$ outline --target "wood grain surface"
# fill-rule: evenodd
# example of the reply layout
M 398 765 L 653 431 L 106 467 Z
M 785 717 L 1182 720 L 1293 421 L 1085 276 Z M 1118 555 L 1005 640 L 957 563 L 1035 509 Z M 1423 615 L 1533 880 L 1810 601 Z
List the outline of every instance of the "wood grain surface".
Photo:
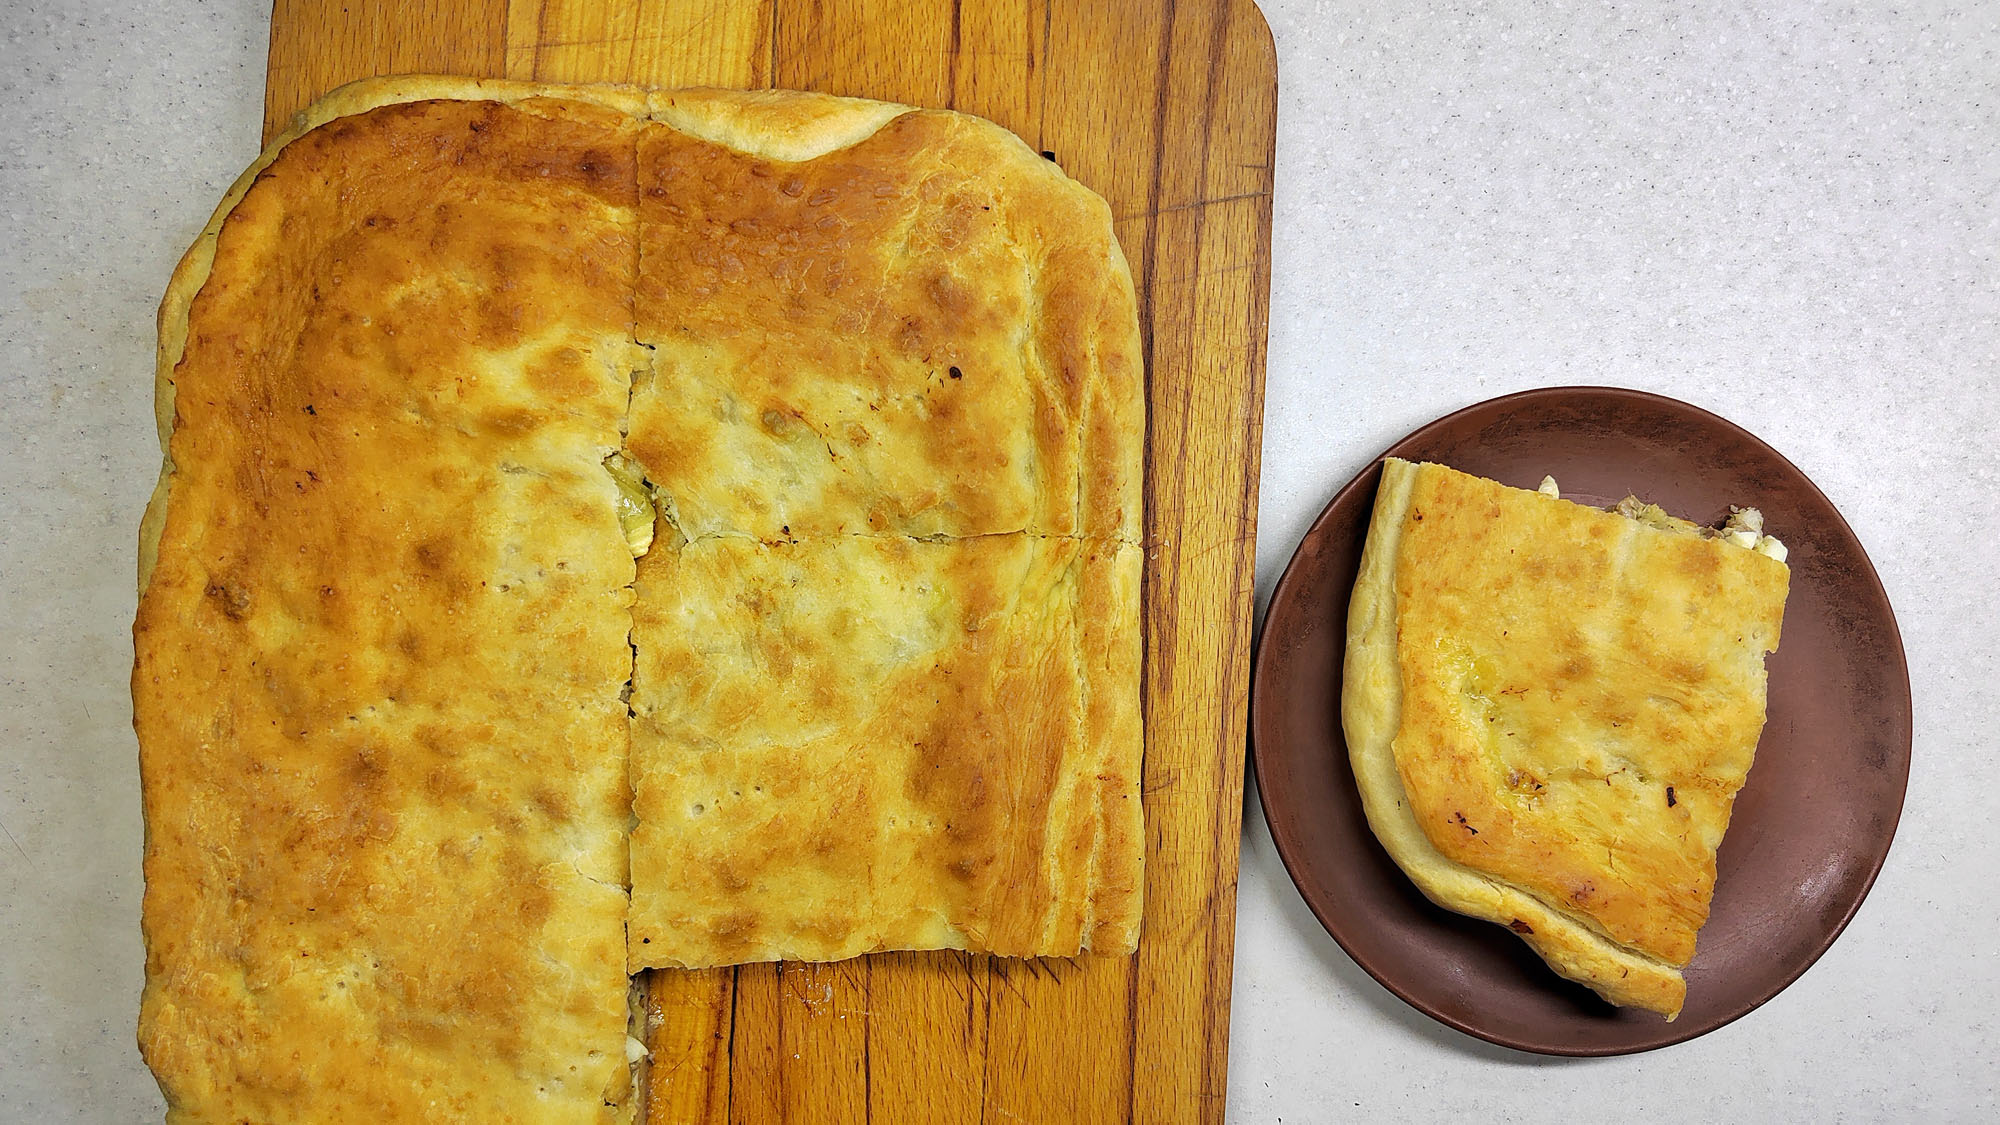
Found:
M 1004 1122 L 1217 1121 L 1222 1118 L 1251 628 L 1253 547 L 1268 290 L 1276 63 L 1268 29 L 1250 0 L 577 0 L 276 0 L 264 121 L 267 138 L 320 93 L 361 76 L 424 72 L 539 80 L 822 90 L 977 113 L 1012 129 L 1110 202 L 1139 290 L 1148 356 L 1145 715 L 1146 908 L 1136 956 L 1021 961 L 952 952 L 883 954 L 835 964 L 756 964 L 733 969 L 649 974 L 651 1122 Z

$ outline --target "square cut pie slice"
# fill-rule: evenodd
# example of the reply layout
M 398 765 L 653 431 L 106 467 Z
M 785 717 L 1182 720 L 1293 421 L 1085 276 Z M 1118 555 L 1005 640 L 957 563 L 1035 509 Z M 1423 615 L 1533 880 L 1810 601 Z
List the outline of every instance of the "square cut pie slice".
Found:
M 968 115 L 813 96 L 685 91 L 657 94 L 639 149 L 641 256 L 636 335 L 653 353 L 652 373 L 634 391 L 630 446 L 669 501 L 669 516 L 686 535 L 745 534 L 765 541 L 832 534 L 974 535 L 1016 531 L 1138 541 L 1144 407 L 1135 295 L 1106 204 L 1002 128 Z
M 1762 518 L 1745 509 L 1718 535 L 1629 499 L 1610 512 L 1560 500 L 1551 481 L 1540 492 L 1511 488 L 1444 467 L 1387 459 L 1349 615 L 1343 698 L 1343 725 L 1370 826 L 1398 864 L 1433 902 L 1510 927 L 1558 972 L 1617 1002 L 1676 1016 L 1686 995 L 1682 975 L 1713 896 L 1716 854 L 1765 721 L 1765 655 L 1777 649 L 1788 577 L 1780 546 L 1758 533 Z
M 738 535 L 656 547 L 641 560 L 635 616 L 633 898 L 629 940 L 633 966 L 695 967 L 773 959 L 828 961 L 884 949 L 970 948 L 1017 956 L 1130 951 L 1137 937 L 1140 869 L 1138 639 L 1126 622 L 1136 612 L 1140 561 L 1137 547 L 1017 534 L 937 541 L 855 536 L 766 544 Z

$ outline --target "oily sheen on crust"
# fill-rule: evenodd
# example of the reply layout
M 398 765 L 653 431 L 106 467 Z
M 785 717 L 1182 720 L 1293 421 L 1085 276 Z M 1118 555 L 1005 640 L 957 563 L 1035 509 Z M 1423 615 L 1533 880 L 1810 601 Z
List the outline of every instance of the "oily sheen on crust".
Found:
M 364 1110 L 375 1120 L 503 1116 L 529 1104 L 545 1120 L 627 1118 L 623 965 L 627 745 L 650 728 L 624 718 L 633 566 L 619 524 L 618 487 L 598 463 L 619 448 L 639 460 L 648 427 L 626 396 L 657 383 L 660 348 L 635 320 L 634 297 L 648 292 L 636 194 L 648 134 L 692 138 L 750 165 L 811 161 L 916 116 L 1019 181 L 1013 238 L 1077 240 L 1043 260 L 1029 293 L 1030 337 L 974 384 L 1010 410 L 978 416 L 997 442 L 1033 426 L 1031 475 L 964 438 L 941 445 L 954 404 L 871 367 L 869 387 L 900 400 L 909 425 L 827 446 L 866 464 L 862 485 L 785 496 L 804 520 L 758 550 L 921 552 L 949 582 L 1027 550 L 1054 579 L 997 616 L 996 638 L 1062 635 L 1072 697 L 1004 694 L 1033 673 L 958 639 L 959 690 L 967 738 L 940 807 L 983 810 L 982 753 L 1015 763 L 1009 707 L 1048 705 L 1047 723 L 1079 740 L 1024 740 L 1026 773 L 1056 781 L 1013 789 L 1014 810 L 1064 826 L 1031 839 L 1001 817 L 957 843 L 950 862 L 987 896 L 905 877 L 908 899 L 989 903 L 932 928 L 867 925 L 857 949 L 950 945 L 1045 954 L 1133 947 L 1140 886 L 1137 487 L 1142 424 L 1135 301 L 1102 203 L 992 125 L 901 107 L 808 95 L 558 87 L 458 79 L 397 78 L 359 83 L 323 98 L 243 176 L 177 270 L 161 310 L 158 400 L 166 461 L 142 530 L 135 700 L 148 812 L 148 988 L 140 1035 L 177 1120 Z M 919 276 L 938 313 L 962 313 L 987 278 Z M 652 481 L 665 546 L 698 553 L 709 545 L 678 534 L 675 494 Z M 487 178 L 460 200 L 421 175 L 446 163 Z M 287 253 L 341 241 L 288 274 L 289 297 L 269 299 Z M 516 192 L 526 182 L 554 189 L 554 220 Z M 902 491 L 926 469 L 953 477 L 927 495 Z M 313 196 L 312 174 L 349 187 L 337 203 Z M 932 342 L 999 355 L 938 325 Z M 970 606 L 991 595 L 970 584 L 945 593 Z M 789 420 L 813 425 L 822 405 L 803 400 Z M 1008 889 L 1053 896 L 1041 923 L 1027 898 Z M 718 521 L 734 549 L 753 536 Z M 419 276 L 430 253 L 448 277 Z
M 1563 975 L 1587 984 L 1611 1000 L 1674 1015 L 1686 994 L 1681 975 L 1714 890 L 1714 856 L 1764 720 L 1764 654 L 1777 646 L 1787 572 L 1782 563 L 1727 543 L 1675 532 L 1444 469 L 1388 460 L 1350 610 L 1342 719 L 1369 823 L 1397 863 L 1440 905 L 1509 926 Z

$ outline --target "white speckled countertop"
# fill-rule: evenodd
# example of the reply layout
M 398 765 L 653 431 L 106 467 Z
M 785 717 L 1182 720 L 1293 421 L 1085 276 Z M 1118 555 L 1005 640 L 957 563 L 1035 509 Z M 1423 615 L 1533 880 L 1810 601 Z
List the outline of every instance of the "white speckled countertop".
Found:
M 1262 599 L 1319 507 L 1375 452 L 1420 423 L 1478 399 L 1538 385 L 1605 382 L 1687 399 L 1749 427 L 1795 461 L 1839 506 L 1870 551 L 1900 616 L 1915 692 L 1916 754 L 1900 836 L 1872 896 L 1832 951 L 1788 991 L 1738 1023 L 1676 1048 L 1617 1060 L 1552 1061 L 1487 1046 L 1431 1023 L 1373 983 L 1325 936 L 1287 880 L 1254 803 L 1245 823 L 1228 1100 L 1232 1120 L 1992 1120 L 2000 1115 L 2000 835 L 1989 826 L 2000 769 L 1991 734 L 2000 705 L 2000 161 L 2000 8 L 1965 3 L 1418 4 L 1271 0 L 1281 85 L 1272 312 L 1258 563 Z M 150 408 L 153 307 L 173 263 L 256 146 L 269 18 L 261 0 L 0 4 L 0 529 L 0 1121 L 156 1120 L 162 1104 L 133 1044 L 141 970 L 138 788 L 127 692 L 135 528 L 157 467 Z

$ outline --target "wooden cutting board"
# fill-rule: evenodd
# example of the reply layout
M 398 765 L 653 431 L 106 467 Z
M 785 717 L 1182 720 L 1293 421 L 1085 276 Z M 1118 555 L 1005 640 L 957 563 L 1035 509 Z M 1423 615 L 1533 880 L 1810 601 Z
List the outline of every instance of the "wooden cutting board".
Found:
M 651 1122 L 998 1122 L 1220 1121 L 1223 1106 L 1252 610 L 1253 550 L 1268 294 L 1276 62 L 1268 28 L 1250 0 L 573 0 L 275 0 L 265 120 L 267 138 L 320 93 L 366 75 L 426 72 L 552 81 L 808 89 L 970 111 L 1006 125 L 1109 200 L 1139 289 L 1148 353 L 1146 641 L 1146 909 L 1136 956 L 1020 961 L 954 953 L 883 954 L 830 965 L 772 964 L 651 975 Z

